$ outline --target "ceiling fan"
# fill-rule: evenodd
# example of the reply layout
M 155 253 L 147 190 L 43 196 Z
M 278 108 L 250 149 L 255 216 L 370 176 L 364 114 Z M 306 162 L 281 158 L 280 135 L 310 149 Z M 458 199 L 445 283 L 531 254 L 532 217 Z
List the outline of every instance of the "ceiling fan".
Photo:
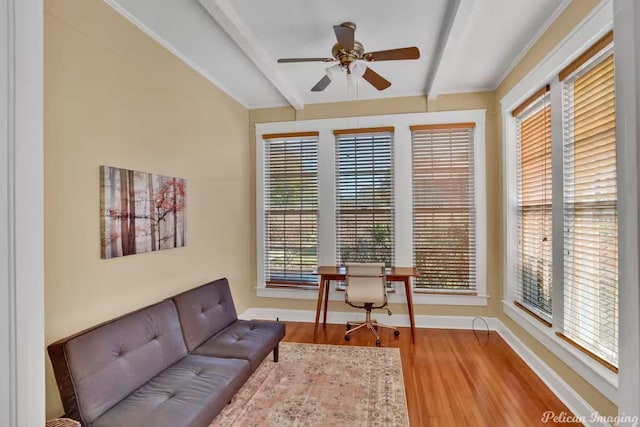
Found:
M 383 90 L 391 86 L 390 82 L 367 66 L 366 62 L 417 59 L 421 56 L 418 47 L 409 47 L 380 51 L 364 52 L 364 45 L 353 38 L 357 26 L 351 22 L 345 22 L 333 27 L 337 40 L 331 51 L 333 57 L 327 58 L 286 58 L 278 59 L 277 63 L 314 62 L 333 62 L 338 61 L 338 63 L 327 69 L 327 74 L 310 90 L 315 92 L 324 90 L 331 82 L 330 76 L 342 71 L 361 77 L 379 90 Z

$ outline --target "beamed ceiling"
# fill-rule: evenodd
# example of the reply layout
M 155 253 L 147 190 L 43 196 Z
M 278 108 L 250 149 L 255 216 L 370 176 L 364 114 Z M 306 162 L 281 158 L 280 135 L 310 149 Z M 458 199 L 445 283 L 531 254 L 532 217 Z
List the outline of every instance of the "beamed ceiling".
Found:
M 104 0 L 196 70 L 249 109 L 290 105 L 299 110 L 306 104 L 377 98 L 425 95 L 434 98 L 441 94 L 494 90 L 519 60 L 567 5 L 569 0 L 407 0 L 401 2 L 385 0 L 233 0 Z M 363 44 L 366 52 L 413 46 L 419 47 L 421 59 L 368 63 L 369 67 L 393 84 L 380 92 L 363 80 L 340 72 L 323 92 L 309 90 L 325 75 L 330 63 L 319 62 L 279 64 L 276 59 L 287 57 L 331 57 L 331 48 L 336 41 L 333 26 L 348 21 L 357 24 L 355 39 Z

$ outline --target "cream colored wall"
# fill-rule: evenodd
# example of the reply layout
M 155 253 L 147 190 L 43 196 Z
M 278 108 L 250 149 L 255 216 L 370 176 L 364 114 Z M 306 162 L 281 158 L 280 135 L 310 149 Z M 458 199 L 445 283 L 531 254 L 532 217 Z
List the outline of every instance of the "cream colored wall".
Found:
M 527 53 L 497 89 L 495 98 L 496 104 L 494 110 L 499 111 L 499 101 L 521 80 L 586 17 L 600 1 L 596 0 L 573 0 L 563 12 Z M 617 407 L 567 365 L 550 352 L 533 337 L 504 314 L 501 304 L 496 312 L 501 321 L 522 341 L 574 389 L 596 410 L 604 415 L 613 416 L 617 415 Z M 501 147 L 502 141 L 502 119 L 499 113 L 496 117 L 496 139 Z M 502 239 L 497 254 L 503 259 Z M 501 156 L 502 150 L 499 150 L 496 154 Z M 502 222 L 502 208 L 500 214 L 500 222 Z M 502 192 L 502 184 L 500 184 L 500 192 Z
M 238 310 L 243 312 L 249 305 L 251 232 L 248 226 L 253 209 L 248 192 L 251 167 L 248 139 L 249 112 L 144 34 L 100 0 L 47 0 L 45 6 L 45 204 L 46 344 L 90 326 L 157 301 L 204 282 L 224 276 L 229 277 Z M 188 247 L 106 260 L 100 260 L 99 165 L 109 165 L 187 178 L 188 191 Z M 63 414 L 52 372 L 47 359 L 47 418 Z
M 502 282 L 502 266 L 500 258 L 492 256 L 501 245 L 501 223 L 497 222 L 501 215 L 501 196 L 497 172 L 502 169 L 496 154 L 501 149 L 496 139 L 495 117 L 497 113 L 494 109 L 496 104 L 493 93 L 470 93 L 466 94 L 444 95 L 431 102 L 424 96 L 355 101 L 329 104 L 313 104 L 305 106 L 304 110 L 297 111 L 289 107 L 250 110 L 250 137 L 252 169 L 251 181 L 252 207 L 251 231 L 252 245 L 251 279 L 252 287 L 251 306 L 284 309 L 315 310 L 316 301 L 257 297 L 253 289 L 256 285 L 255 198 L 255 124 L 270 122 L 375 115 L 470 109 L 487 109 L 486 137 L 487 193 L 487 216 L 488 220 L 486 249 L 488 254 L 487 277 L 487 292 L 491 297 L 488 307 L 428 305 L 415 305 L 415 314 L 473 316 L 493 316 L 499 305 Z M 337 302 L 331 304 L 331 311 L 353 311 L 345 304 Z M 406 304 L 391 304 L 391 310 L 398 314 L 407 312 Z

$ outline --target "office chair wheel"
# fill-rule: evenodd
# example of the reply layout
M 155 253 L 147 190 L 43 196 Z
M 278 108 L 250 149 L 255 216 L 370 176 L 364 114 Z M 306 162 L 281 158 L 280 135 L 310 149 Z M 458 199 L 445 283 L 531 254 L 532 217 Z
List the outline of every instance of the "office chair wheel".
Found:
M 350 323 L 346 323 L 346 328 L 347 330 L 351 329 L 351 325 Z
M 350 337 L 351 339 L 350 335 L 345 335 L 344 338 L 346 341 L 350 341 Z
M 394 336 L 398 336 L 400 335 L 400 331 L 396 330 L 394 332 Z
M 379 339 L 377 340 L 376 341 L 376 347 L 380 347 L 381 345 L 381 343 Z

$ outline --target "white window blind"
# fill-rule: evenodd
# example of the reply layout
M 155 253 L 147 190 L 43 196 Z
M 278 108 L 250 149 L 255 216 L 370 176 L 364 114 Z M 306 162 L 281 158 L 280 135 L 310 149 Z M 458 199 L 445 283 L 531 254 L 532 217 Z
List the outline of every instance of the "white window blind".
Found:
M 517 206 L 518 247 L 517 280 L 515 291 L 516 303 L 549 325 L 552 314 L 552 162 L 550 93 L 547 85 L 513 111 L 516 121 L 517 174 Z
M 412 126 L 413 204 L 413 238 L 414 262 L 420 274 L 414 283 L 417 289 L 476 290 L 476 267 L 474 157 L 474 123 L 459 124 Z
M 318 263 L 318 241 L 317 237 L 318 217 L 318 132 L 312 132 L 292 134 L 277 134 L 263 135 L 265 146 L 264 152 L 265 234 L 265 284 L 274 286 L 317 285 L 317 276 L 311 274 Z
M 336 246 L 337 262 L 341 264 L 348 262 L 383 262 L 388 266 L 393 264 L 394 219 L 393 200 L 393 128 L 377 128 L 373 129 L 338 130 L 333 132 L 336 136 L 336 221 L 337 239 Z
M 563 335 L 614 367 L 618 365 L 618 255 L 617 191 L 614 64 L 612 50 L 613 34 L 608 34 L 582 57 L 579 64 L 563 75 L 563 121 L 564 173 L 564 314 Z

